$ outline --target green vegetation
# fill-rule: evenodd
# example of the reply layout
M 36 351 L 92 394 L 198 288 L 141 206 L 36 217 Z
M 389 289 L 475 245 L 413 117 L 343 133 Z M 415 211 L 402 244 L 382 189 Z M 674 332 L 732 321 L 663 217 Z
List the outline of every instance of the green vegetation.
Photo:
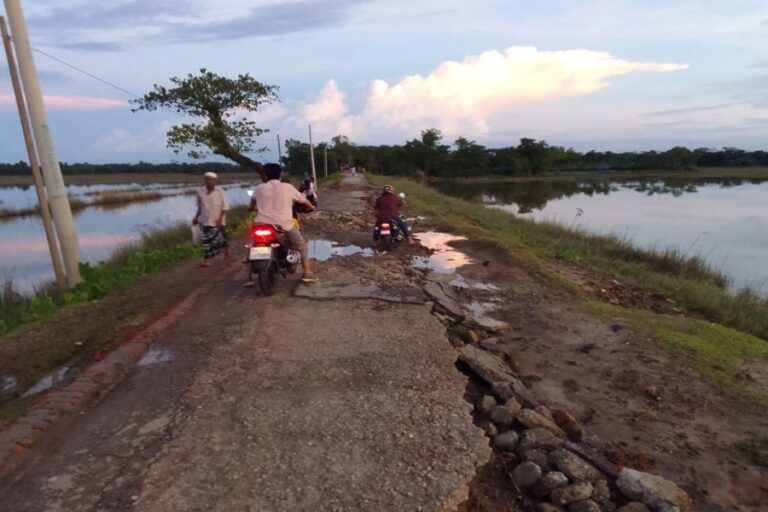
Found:
M 386 180 L 408 195 L 409 201 L 419 210 L 430 215 L 442 228 L 473 238 L 495 243 L 540 269 L 554 280 L 576 291 L 574 286 L 550 270 L 547 261 L 564 261 L 623 279 L 655 294 L 670 298 L 687 311 L 688 315 L 673 316 L 654 313 L 650 311 L 617 307 L 586 299 L 586 303 L 599 312 L 623 316 L 639 331 L 648 333 L 680 356 L 721 389 L 768 404 L 768 397 L 747 385 L 740 373 L 744 363 L 766 364 L 768 358 L 768 301 L 747 290 L 734 296 L 725 289 L 727 282 L 724 276 L 711 270 L 702 259 L 688 257 L 674 251 L 653 252 L 640 250 L 623 240 L 612 237 L 592 235 L 555 224 L 537 223 L 474 203 L 446 196 L 432 189 L 409 180 L 371 176 L 372 181 L 380 185 Z
M 178 175 L 187 175 L 184 179 L 189 179 L 189 175 L 200 176 L 209 171 L 221 174 L 248 173 L 252 175 L 253 171 L 241 166 L 228 163 L 218 162 L 183 163 L 178 162 L 159 164 L 154 164 L 146 162 L 132 163 L 97 164 L 83 163 L 70 163 L 61 162 L 62 174 L 69 175 L 116 175 L 120 174 L 161 175 L 173 174 Z M 0 176 L 16 176 L 31 177 L 31 169 L 26 162 L 21 161 L 16 163 L 0 163 Z M 158 181 L 165 177 L 152 176 L 152 181 Z
M 249 152 L 262 152 L 266 148 L 255 148 L 256 139 L 268 131 L 257 127 L 255 123 L 242 115 L 247 112 L 256 112 L 259 106 L 277 101 L 277 87 L 259 82 L 246 73 L 233 79 L 218 75 L 205 69 L 201 69 L 198 75 L 188 74 L 185 78 L 170 77 L 171 87 L 155 85 L 154 90 L 133 101 L 134 111 L 154 111 L 162 108 L 172 110 L 198 120 L 193 123 L 184 123 L 173 126 L 167 133 L 167 146 L 177 154 L 187 148 L 187 155 L 194 159 L 200 159 L 211 153 L 231 160 L 264 176 L 261 164 L 244 155 Z
M 85 281 L 71 290 L 59 291 L 52 285 L 46 285 L 31 296 L 24 296 L 15 291 L 11 282 L 6 282 L 0 292 L 0 337 L 4 336 L 20 327 L 39 321 L 51 318 L 60 313 L 63 308 L 76 304 L 100 299 L 110 292 L 145 275 L 166 267 L 193 256 L 199 255 L 201 249 L 190 242 L 190 228 L 185 222 L 170 227 L 144 233 L 139 241 L 120 247 L 109 260 L 95 265 L 81 264 L 81 275 Z M 229 224 L 236 226 L 231 235 L 236 238 L 242 232 L 248 216 L 247 207 L 237 207 L 232 209 L 228 215 Z
M 432 189 L 408 180 L 385 178 L 398 189 L 406 192 L 413 203 L 453 230 L 465 235 L 492 241 L 539 265 L 546 260 L 558 260 L 565 261 L 623 278 L 646 290 L 672 299 L 693 314 L 768 341 L 768 302 L 748 290 L 733 296 L 726 288 L 727 282 L 725 277 L 709 268 L 701 258 L 686 256 L 672 250 L 652 252 L 635 248 L 629 243 L 615 237 L 593 235 L 551 223 L 537 223 L 474 203 L 446 196 Z M 383 184 L 384 178 L 372 177 L 375 182 Z
M 636 329 L 649 334 L 664 343 L 666 347 L 679 355 L 691 366 L 719 387 L 724 390 L 768 404 L 768 394 L 762 393 L 750 386 L 744 377 L 743 368 L 745 364 L 753 363 L 764 365 L 768 360 L 768 343 L 758 338 L 721 325 L 689 317 L 664 315 L 641 310 L 632 310 L 596 303 L 595 307 L 615 315 L 620 315 L 630 320 Z
M 768 151 L 746 151 L 735 148 L 712 149 L 702 148 L 692 150 L 684 147 L 674 147 L 666 151 L 649 151 L 620 153 L 591 151 L 583 153 L 570 148 L 550 145 L 545 141 L 522 137 L 517 145 L 494 148 L 488 148 L 461 136 L 451 143 L 444 143 L 442 133 L 435 129 L 422 130 L 420 137 L 398 145 L 367 146 L 354 144 L 344 135 L 333 137 L 330 144 L 322 142 L 317 145 L 318 154 L 327 149 L 330 164 L 335 170 L 345 164 L 361 166 L 377 174 L 433 177 L 542 176 L 552 173 L 588 173 L 613 171 L 613 176 L 631 172 L 652 170 L 656 175 L 702 168 L 706 169 L 768 167 Z M 283 160 L 289 172 L 293 173 L 309 167 L 309 145 L 293 139 L 285 141 L 286 155 Z M 764 170 L 759 176 L 767 176 Z

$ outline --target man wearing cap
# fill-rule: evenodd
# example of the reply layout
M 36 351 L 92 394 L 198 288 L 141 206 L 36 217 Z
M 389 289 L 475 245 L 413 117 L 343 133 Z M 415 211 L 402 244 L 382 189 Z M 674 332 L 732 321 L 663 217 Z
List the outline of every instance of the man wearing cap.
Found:
M 226 194 L 224 190 L 216 187 L 217 174 L 213 172 L 204 173 L 205 186 L 197 189 L 197 211 L 193 221 L 193 225 L 200 225 L 202 233 L 202 245 L 204 261 L 200 266 L 205 267 L 211 266 L 210 260 L 224 250 L 225 256 L 229 256 L 228 251 L 229 242 L 226 232 L 226 213 L 228 209 L 228 204 Z

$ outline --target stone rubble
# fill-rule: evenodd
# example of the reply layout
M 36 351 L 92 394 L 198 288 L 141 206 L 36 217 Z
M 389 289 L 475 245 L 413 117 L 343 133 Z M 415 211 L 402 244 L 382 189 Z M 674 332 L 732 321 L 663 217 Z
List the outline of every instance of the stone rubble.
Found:
M 499 333 L 506 328 L 494 322 L 478 323 L 473 317 L 465 318 L 457 295 L 446 282 L 427 281 L 423 286 L 425 294 L 435 302 L 434 314 L 439 317 L 451 317 L 447 335 L 457 350 L 458 359 L 489 387 L 492 393 L 480 396 L 475 404 L 476 419 L 491 440 L 493 448 L 502 455 L 509 466 L 510 486 L 517 491 L 523 509 L 544 512 L 694 512 L 691 498 L 675 484 L 661 477 L 618 466 L 610 461 L 600 440 L 587 434 L 577 418 L 568 411 L 556 410 L 552 411 L 541 402 L 518 374 L 519 366 L 507 355 L 515 352 L 512 347 L 501 342 Z

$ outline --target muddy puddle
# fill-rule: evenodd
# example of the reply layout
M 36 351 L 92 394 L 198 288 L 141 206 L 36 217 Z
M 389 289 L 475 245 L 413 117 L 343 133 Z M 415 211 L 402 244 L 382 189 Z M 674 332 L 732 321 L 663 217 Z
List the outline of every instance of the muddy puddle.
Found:
M 311 240 L 307 243 L 310 258 L 319 261 L 326 261 L 335 256 L 345 257 L 360 254 L 365 257 L 371 257 L 375 254 L 372 248 L 366 247 L 366 248 L 354 245 L 344 245 L 334 241 L 328 240 Z
M 64 366 L 47 375 L 41 379 L 33 386 L 22 395 L 26 397 L 34 396 L 65 382 L 70 376 L 70 372 L 75 369 L 69 366 L 68 366 Z
M 414 238 L 423 246 L 435 252 L 429 256 L 415 256 L 412 262 L 412 266 L 417 269 L 428 270 L 439 273 L 446 274 L 451 274 L 455 273 L 457 269 L 472 263 L 471 258 L 466 254 L 453 248 L 449 242 L 468 240 L 466 238 L 445 233 L 430 231 L 414 234 Z
M 173 352 L 169 350 L 157 348 L 153 348 L 146 353 L 138 363 L 140 367 L 170 362 L 174 360 L 175 356 Z

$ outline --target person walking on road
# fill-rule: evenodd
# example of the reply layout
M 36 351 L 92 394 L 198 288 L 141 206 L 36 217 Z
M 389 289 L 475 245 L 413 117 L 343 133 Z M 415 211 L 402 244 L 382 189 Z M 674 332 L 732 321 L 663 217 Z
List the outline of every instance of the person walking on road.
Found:
M 316 209 L 305 195 L 300 192 L 291 184 L 281 182 L 282 168 L 278 163 L 268 163 L 263 166 L 268 181 L 257 186 L 252 196 L 250 209 L 258 211 L 256 222 L 270 224 L 285 233 L 292 248 L 300 252 L 303 271 L 302 281 L 306 283 L 317 282 L 319 278 L 312 274 L 306 242 L 299 228 L 295 227 L 293 220 L 293 209 L 294 203 L 302 204 L 309 213 Z
M 216 186 L 217 180 L 217 173 L 207 172 L 204 175 L 205 186 L 197 189 L 197 211 L 191 224 L 201 226 L 202 238 L 202 248 L 204 260 L 200 267 L 211 267 L 211 259 L 223 251 L 226 258 L 229 256 L 228 248 L 229 244 L 226 228 L 226 213 L 229 209 L 226 194 L 224 190 Z

